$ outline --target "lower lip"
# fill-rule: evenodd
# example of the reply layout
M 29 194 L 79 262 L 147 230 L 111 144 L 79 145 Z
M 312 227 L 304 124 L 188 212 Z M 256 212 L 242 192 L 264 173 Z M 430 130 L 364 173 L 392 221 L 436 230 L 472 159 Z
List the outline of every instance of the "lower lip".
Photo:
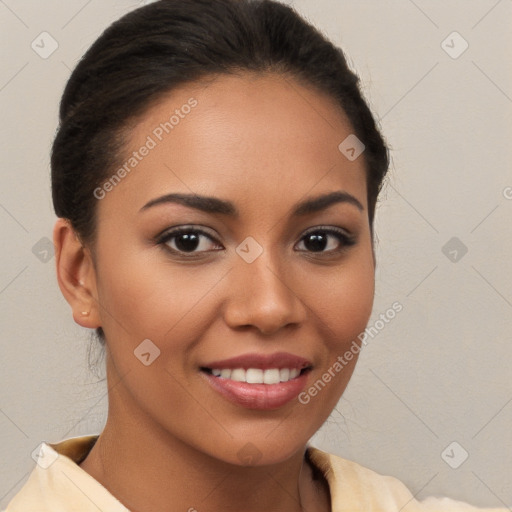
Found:
M 227 399 L 236 404 L 251 409 L 267 410 L 280 408 L 298 396 L 305 387 L 309 371 L 307 371 L 290 381 L 273 384 L 251 384 L 244 382 L 240 382 L 225 378 L 217 377 L 206 372 L 202 372 L 212 387 Z

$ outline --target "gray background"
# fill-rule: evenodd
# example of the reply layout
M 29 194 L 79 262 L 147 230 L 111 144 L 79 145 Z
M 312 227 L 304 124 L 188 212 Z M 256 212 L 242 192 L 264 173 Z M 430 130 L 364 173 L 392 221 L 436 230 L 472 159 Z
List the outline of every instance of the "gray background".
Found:
M 351 382 L 334 413 L 313 440 L 317 446 L 402 480 L 420 500 L 430 495 L 446 495 L 482 506 L 512 506 L 512 390 L 509 365 L 512 354 L 512 255 L 511 228 L 512 198 L 511 147 L 512 75 L 509 62 L 512 56 L 511 0 L 390 0 L 296 0 L 293 4 L 347 52 L 392 149 L 393 166 L 377 212 L 377 285 L 374 312 L 370 325 L 397 300 L 404 309 L 366 345 Z M 1 347 L 0 416 L 0 507 L 5 505 L 21 486 L 34 464 L 30 454 L 43 439 L 53 442 L 66 437 L 101 432 L 107 404 L 106 387 L 88 368 L 89 332 L 76 326 L 57 286 L 50 241 L 54 220 L 49 189 L 49 148 L 56 128 L 58 103 L 64 84 L 77 60 L 107 25 L 142 2 L 123 0 L 0 0 L 0 102 L 2 106 L 0 212 L 2 243 L 0 274 Z M 59 46 L 47 59 L 32 49 L 32 41 L 41 54 L 52 49 L 47 31 Z

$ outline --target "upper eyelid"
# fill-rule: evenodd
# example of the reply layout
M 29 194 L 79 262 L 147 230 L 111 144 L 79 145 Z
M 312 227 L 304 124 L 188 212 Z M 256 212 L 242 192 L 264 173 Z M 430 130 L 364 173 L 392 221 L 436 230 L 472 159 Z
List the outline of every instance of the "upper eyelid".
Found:
M 208 228 L 198 225 L 183 224 L 183 225 L 174 226 L 166 229 L 161 232 L 156 238 L 162 238 L 168 235 L 175 235 L 175 233 L 179 233 L 181 231 L 192 231 L 199 232 L 202 234 L 215 238 L 215 235 L 210 233 L 210 228 Z
M 346 228 L 341 227 L 337 226 L 320 225 L 318 226 L 312 227 L 305 230 L 302 236 L 304 236 L 310 233 L 317 231 L 326 231 L 330 233 L 334 232 L 339 233 L 341 232 L 347 236 L 352 236 L 352 232 Z
M 181 225 L 175 226 L 166 229 L 154 238 L 162 238 L 168 235 L 176 233 L 174 232 L 187 231 L 196 231 L 211 237 L 213 238 L 217 238 L 216 235 L 210 233 L 210 228 L 205 227 L 201 225 L 189 224 L 185 224 Z M 334 231 L 342 231 L 348 236 L 352 235 L 352 232 L 348 229 L 344 227 L 321 224 L 319 225 L 304 229 L 302 236 L 306 235 L 317 230 Z
M 189 226 L 175 226 L 177 227 L 166 229 L 160 234 L 155 237 L 154 240 L 157 243 L 166 243 L 170 240 L 175 238 L 183 232 L 196 232 L 203 236 L 208 238 L 214 243 L 222 245 L 218 237 L 212 234 L 205 229 L 197 227 Z

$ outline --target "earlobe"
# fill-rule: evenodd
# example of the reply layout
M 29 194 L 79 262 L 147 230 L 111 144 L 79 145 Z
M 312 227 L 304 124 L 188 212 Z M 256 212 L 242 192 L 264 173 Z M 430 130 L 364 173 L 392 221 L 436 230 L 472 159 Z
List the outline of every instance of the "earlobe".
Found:
M 63 295 L 72 308 L 74 321 L 84 327 L 94 329 L 101 326 L 97 297 L 95 271 L 90 250 L 86 249 L 77 236 L 71 224 L 67 219 L 59 218 L 54 226 L 53 239 L 55 250 L 56 270 L 58 283 Z

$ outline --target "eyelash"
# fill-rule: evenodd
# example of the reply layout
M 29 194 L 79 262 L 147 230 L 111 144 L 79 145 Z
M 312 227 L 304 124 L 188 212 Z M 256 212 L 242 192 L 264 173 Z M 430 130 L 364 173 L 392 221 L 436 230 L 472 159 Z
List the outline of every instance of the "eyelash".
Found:
M 193 233 L 202 235 L 218 245 L 221 245 L 214 237 L 202 229 L 191 226 L 189 227 L 180 227 L 167 231 L 156 237 L 155 242 L 160 245 L 164 246 L 164 249 L 180 256 L 191 259 L 199 255 L 210 251 L 189 252 L 177 250 L 172 248 L 168 245 L 170 240 L 174 239 L 181 235 Z M 335 236 L 340 243 L 341 247 L 337 249 L 325 251 L 314 251 L 302 250 L 299 252 L 305 252 L 316 255 L 328 254 L 329 255 L 341 253 L 345 251 L 351 246 L 356 245 L 356 238 L 348 234 L 339 228 L 318 226 L 308 231 L 300 238 L 300 243 L 310 235 L 320 233 Z

